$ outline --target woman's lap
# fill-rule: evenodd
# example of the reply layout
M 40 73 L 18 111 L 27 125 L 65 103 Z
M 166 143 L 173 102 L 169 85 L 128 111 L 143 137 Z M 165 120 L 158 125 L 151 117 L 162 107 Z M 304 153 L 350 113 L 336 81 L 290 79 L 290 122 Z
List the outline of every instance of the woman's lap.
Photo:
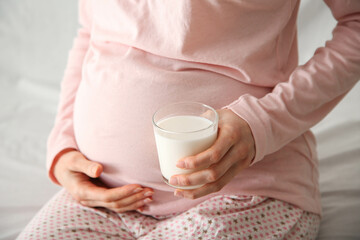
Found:
M 47 203 L 28 225 L 17 239 L 138 239 L 146 240 L 153 239 L 315 239 L 320 222 L 319 215 L 306 212 L 290 204 L 277 200 L 264 197 L 234 196 L 227 195 L 214 197 L 183 213 L 162 219 L 144 215 L 137 212 L 130 212 L 119 214 L 106 209 L 84 207 L 76 202 L 66 191 L 62 190 Z

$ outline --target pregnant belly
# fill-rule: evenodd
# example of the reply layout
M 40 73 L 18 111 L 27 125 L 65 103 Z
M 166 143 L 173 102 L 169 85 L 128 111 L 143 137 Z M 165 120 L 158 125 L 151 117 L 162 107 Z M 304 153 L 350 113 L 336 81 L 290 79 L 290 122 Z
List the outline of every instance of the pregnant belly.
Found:
M 151 120 L 154 112 L 160 107 L 168 103 L 182 101 L 198 101 L 217 108 L 225 106 L 235 100 L 244 93 L 251 93 L 261 95 L 265 93 L 265 89 L 251 87 L 221 74 L 188 67 L 178 70 L 155 66 L 151 59 L 146 59 L 145 52 L 132 52 L 127 54 L 127 58 L 114 61 L 110 64 L 102 65 L 102 58 L 97 57 L 97 61 L 93 61 L 94 56 L 89 54 L 84 64 L 83 78 L 78 90 L 74 108 L 74 125 L 75 135 L 79 149 L 89 159 L 103 164 L 104 171 L 101 177 L 109 186 L 117 186 L 132 183 L 138 183 L 142 185 L 164 190 L 168 188 L 163 182 L 158 161 Z

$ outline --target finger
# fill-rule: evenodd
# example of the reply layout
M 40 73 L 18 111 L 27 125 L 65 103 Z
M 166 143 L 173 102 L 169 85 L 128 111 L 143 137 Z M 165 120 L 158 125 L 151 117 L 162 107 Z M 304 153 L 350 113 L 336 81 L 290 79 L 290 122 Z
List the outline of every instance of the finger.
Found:
M 151 198 L 152 194 L 153 196 L 153 192 L 150 188 L 139 193 L 134 194 L 128 197 L 118 200 L 110 202 L 101 201 L 95 200 L 89 200 L 81 201 L 80 203 L 86 206 L 93 207 L 104 207 L 110 209 L 121 209 L 132 205 L 137 202 L 138 202 L 147 198 Z
M 146 198 L 142 200 L 140 200 L 132 204 L 125 207 L 120 208 L 116 209 L 111 209 L 114 210 L 116 212 L 120 213 L 128 211 L 136 210 L 141 209 L 147 204 L 153 201 L 151 198 Z
M 180 168 L 188 169 L 201 168 L 206 168 L 213 164 L 218 162 L 227 152 L 232 146 L 235 142 L 235 135 L 230 127 L 219 127 L 218 132 L 218 136 L 216 140 L 212 146 L 208 149 L 194 156 L 187 157 L 179 160 L 176 166 Z
M 125 198 L 139 192 L 143 191 L 143 189 L 140 185 L 136 184 L 126 185 L 121 187 L 113 188 L 108 189 L 108 188 L 101 187 L 97 186 L 89 181 L 86 181 L 81 184 L 76 190 L 76 195 L 78 195 L 81 200 L 89 200 L 106 202 L 110 202 Z
M 84 173 L 85 174 L 90 177 L 94 178 L 99 177 L 103 169 L 102 165 L 99 163 L 94 162 L 87 159 L 80 153 L 79 153 L 71 159 L 68 165 L 68 166 L 71 171 L 80 172 Z
M 232 147 L 226 154 L 218 163 L 212 165 L 208 168 L 188 174 L 180 175 L 176 175 L 172 176 L 170 180 L 170 184 L 175 185 L 181 186 L 200 185 L 209 183 L 217 181 L 220 178 L 227 173 L 230 168 L 236 163 L 242 160 L 242 156 L 239 156 L 237 149 L 237 147 Z
M 196 199 L 202 197 L 211 193 L 218 192 L 239 173 L 244 167 L 242 167 L 240 163 L 236 164 L 236 165 L 229 169 L 229 171 L 216 181 L 211 183 L 209 183 L 199 188 L 191 190 L 188 190 L 176 189 L 174 193 L 175 196 L 182 197 L 190 199 Z

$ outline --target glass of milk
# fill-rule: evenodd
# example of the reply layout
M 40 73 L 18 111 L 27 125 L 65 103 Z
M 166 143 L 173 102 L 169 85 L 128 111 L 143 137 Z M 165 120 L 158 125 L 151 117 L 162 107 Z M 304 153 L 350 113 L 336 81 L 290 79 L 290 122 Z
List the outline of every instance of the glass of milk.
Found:
M 184 187 L 170 185 L 169 182 L 171 176 L 178 174 L 183 174 L 190 173 L 195 170 L 183 169 L 176 167 L 176 163 L 182 158 L 195 155 L 207 149 L 213 144 L 217 137 L 218 121 L 218 114 L 213 108 L 204 104 L 195 102 L 181 102 L 167 105 L 159 109 L 153 116 L 153 124 L 157 150 L 162 175 L 165 182 L 172 187 L 184 189 L 192 189 L 200 187 L 201 185 L 188 186 Z M 197 171 L 201 169 L 196 169 Z

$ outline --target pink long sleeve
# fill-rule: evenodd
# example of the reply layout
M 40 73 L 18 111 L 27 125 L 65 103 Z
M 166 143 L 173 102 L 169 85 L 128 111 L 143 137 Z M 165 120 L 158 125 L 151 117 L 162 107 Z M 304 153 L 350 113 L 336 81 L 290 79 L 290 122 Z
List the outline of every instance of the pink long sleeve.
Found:
M 338 23 L 333 32 L 333 39 L 327 42 L 325 46 L 316 50 L 314 55 L 305 65 L 297 67 L 291 75 L 288 81 L 276 85 L 272 92 L 261 98 L 257 98 L 248 94 L 241 97 L 227 107 L 232 110 L 247 121 L 253 132 L 256 144 L 256 154 L 254 162 L 258 162 L 265 156 L 275 152 L 294 139 L 302 134 L 326 116 L 342 98 L 356 83 L 360 77 L 360 1 L 333 1 L 326 1 Z
M 73 121 L 73 107 L 77 90 L 82 77 L 82 64 L 89 45 L 90 35 L 90 29 L 91 21 L 90 23 L 89 4 L 83 3 L 86 1 L 79 1 L 79 7 L 80 11 L 79 18 L 80 23 L 83 27 L 79 29 L 78 34 L 74 41 L 73 46 L 69 54 L 68 62 L 61 85 L 61 89 L 60 100 L 54 126 L 48 139 L 47 158 L 47 167 L 50 179 L 57 183 L 58 183 L 52 172 L 52 168 L 55 162 L 54 161 L 60 152 L 66 149 L 77 149 L 77 145 L 74 134 Z

